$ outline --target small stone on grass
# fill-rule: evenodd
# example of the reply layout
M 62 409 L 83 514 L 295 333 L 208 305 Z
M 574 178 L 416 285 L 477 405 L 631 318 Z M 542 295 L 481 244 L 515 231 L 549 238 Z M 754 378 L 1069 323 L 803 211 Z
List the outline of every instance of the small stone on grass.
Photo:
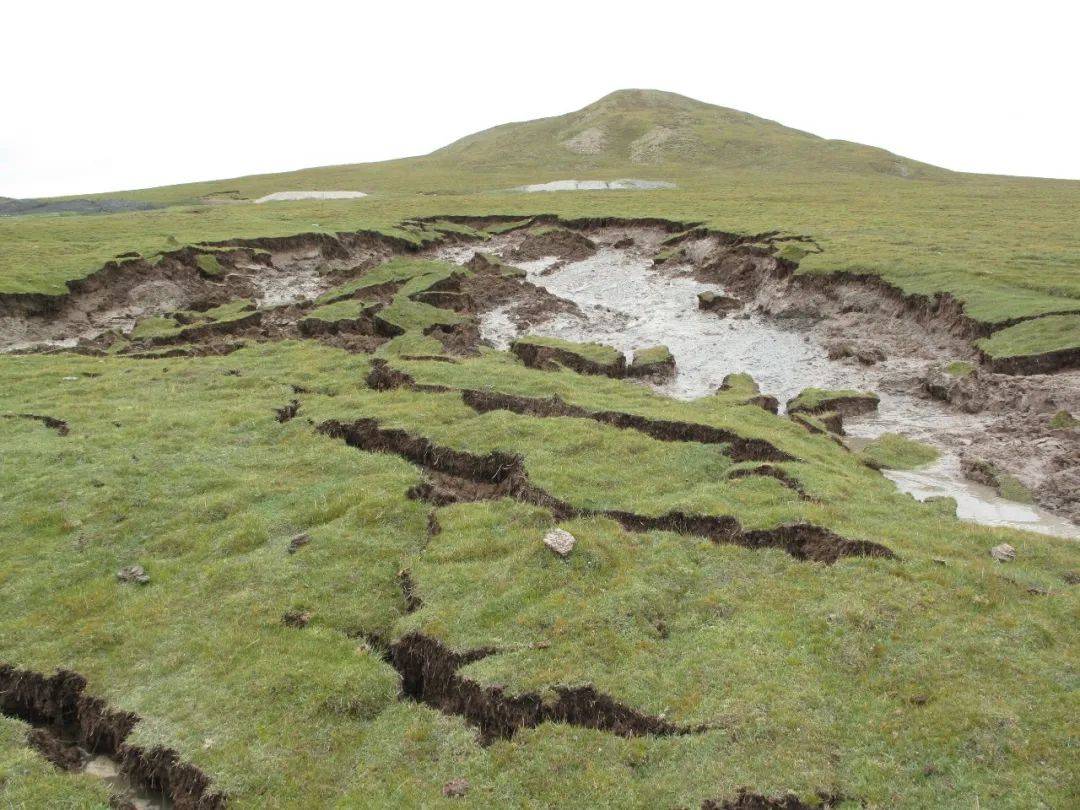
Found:
M 1007 543 L 1003 543 L 990 549 L 990 554 L 997 562 L 1007 562 L 1013 560 L 1016 555 L 1016 549 Z
M 464 797 L 469 789 L 469 782 L 464 779 L 455 779 L 446 783 L 443 787 L 442 792 L 444 797 L 455 798 Z
M 561 529 L 553 529 L 546 534 L 543 539 L 543 543 L 560 557 L 565 558 L 570 554 L 576 543 L 576 539 L 573 535 L 566 531 Z
M 143 585 L 150 583 L 150 579 L 141 565 L 131 565 L 118 570 L 116 575 L 118 580 L 123 583 L 131 583 Z

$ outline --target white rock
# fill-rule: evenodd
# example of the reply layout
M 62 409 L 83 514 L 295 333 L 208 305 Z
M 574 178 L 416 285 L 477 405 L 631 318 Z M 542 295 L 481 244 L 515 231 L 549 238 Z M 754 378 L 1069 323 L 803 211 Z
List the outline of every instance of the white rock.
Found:
M 543 539 L 543 543 L 549 548 L 561 557 L 566 558 L 571 552 L 576 542 L 576 538 L 567 531 L 560 529 L 553 529 L 546 534 Z
M 1013 560 L 1017 554 L 1015 548 L 1008 544 L 1003 543 L 990 549 L 990 555 L 999 562 L 1005 562 Z

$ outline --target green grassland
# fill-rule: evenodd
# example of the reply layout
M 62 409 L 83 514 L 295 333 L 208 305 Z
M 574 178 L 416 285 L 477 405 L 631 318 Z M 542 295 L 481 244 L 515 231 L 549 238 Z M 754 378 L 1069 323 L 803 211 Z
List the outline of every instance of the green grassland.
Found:
M 45 672 L 62 665 L 85 673 L 92 692 L 142 716 L 135 741 L 166 744 L 209 773 L 235 806 L 439 804 L 442 783 L 464 776 L 479 806 L 691 804 L 750 785 L 763 793 L 837 791 L 876 806 L 970 803 L 975 795 L 990 806 L 1063 806 L 1075 786 L 1065 739 L 1076 710 L 1069 688 L 1078 595 L 1060 577 L 1078 565 L 1075 543 L 962 524 L 910 499 L 838 446 L 765 411 L 718 397 L 678 404 L 622 381 L 526 369 L 499 352 L 455 364 L 398 359 L 410 342 L 399 338 L 382 352 L 420 382 L 498 390 L 736 428 L 745 435 L 763 435 L 801 460 L 784 465 L 814 497 L 802 500 L 770 478 L 724 479 L 732 464 L 715 446 L 666 442 L 585 420 L 473 412 L 454 393 L 374 392 L 361 384 L 370 359 L 304 342 L 260 345 L 220 358 L 148 360 L 54 356 L 7 358 L 0 410 L 56 413 L 72 426 L 65 438 L 32 421 L 0 420 L 6 508 L 0 520 L 3 648 L 7 659 Z M 440 508 L 441 534 L 427 536 L 427 505 L 404 497 L 419 472 L 397 456 L 360 452 L 315 433 L 310 421 L 370 417 L 476 454 L 496 449 L 523 454 L 532 481 L 576 505 L 660 514 L 673 509 L 735 515 L 750 528 L 806 520 L 890 546 L 899 560 L 846 559 L 830 567 L 664 532 L 630 533 L 606 518 L 577 519 L 564 524 L 580 541 L 569 561 L 559 561 L 538 541 L 553 519 L 545 510 L 506 500 Z M 690 737 L 625 739 L 602 732 L 548 724 L 481 748 L 463 721 L 396 698 L 396 674 L 357 634 L 396 638 L 417 628 L 457 648 L 495 646 L 504 652 L 467 668 L 468 676 L 518 693 L 587 682 L 642 711 L 717 728 Z M 9 791 L 77 790 L 19 754 L 17 734 L 5 738 Z M 396 578 L 409 568 L 425 607 L 407 614 Z M 282 426 L 273 417 L 296 385 L 305 388 L 299 417 Z M 153 580 L 144 588 L 117 583 L 117 568 L 142 563 Z M 1007 572 L 991 560 L 986 549 L 1005 539 L 1021 551 Z M 308 628 L 285 628 L 280 618 L 288 609 L 312 612 Z M 284 549 L 295 533 L 309 532 L 313 543 L 292 556 Z M 1052 591 L 1050 598 L 1027 594 L 1030 585 Z
M 468 316 L 411 299 L 456 272 L 450 265 L 400 257 L 330 289 L 304 317 L 337 321 L 359 318 L 382 295 L 378 317 L 404 331 L 370 355 L 303 340 L 253 343 L 225 356 L 159 358 L 65 353 L 0 356 L 0 417 L 0 461 L 0 663 L 46 673 L 65 667 L 87 677 L 87 692 L 140 717 L 128 743 L 167 747 L 207 774 L 232 807 L 693 807 L 749 789 L 762 795 L 842 796 L 850 807 L 1070 807 L 1080 794 L 1075 749 L 1080 552 L 1074 541 L 959 522 L 949 509 L 903 495 L 858 454 L 748 402 L 757 385 L 736 373 L 716 395 L 676 402 L 631 381 L 527 367 L 506 351 L 437 360 L 444 347 L 424 330 L 468 322 Z M 415 219 L 476 213 L 531 217 L 661 217 L 732 232 L 802 234 L 799 273 L 875 273 L 910 293 L 952 292 L 972 317 L 993 325 L 1023 320 L 989 338 L 1031 352 L 1080 344 L 1075 316 L 1039 317 L 1080 310 L 1080 183 L 958 175 L 868 147 L 816 138 L 760 119 L 661 93 L 618 93 L 567 117 L 495 128 L 422 158 L 120 193 L 171 207 L 113 215 L 0 217 L 0 293 L 56 293 L 124 252 L 150 256 L 186 245 L 301 233 L 383 232 L 419 248 L 443 234 L 481 240 L 498 229 Z M 641 713 L 702 730 L 688 735 L 626 737 L 577 725 L 547 722 L 484 746 L 463 717 L 406 699 L 383 648 L 417 631 L 455 650 L 495 649 L 460 672 L 477 683 L 552 700 L 558 688 L 588 686 Z M 577 510 L 565 520 L 521 497 L 436 506 L 406 494 L 423 480 L 422 469 L 393 453 L 360 451 L 317 427 L 363 419 L 428 440 L 433 453 L 515 454 L 533 485 Z M 896 557 L 844 557 L 830 565 L 674 531 L 633 531 L 604 514 L 732 516 L 748 532 L 804 523 L 886 546 Z M 559 400 L 575 408 L 706 427 L 770 443 L 788 458 L 758 476 L 722 444 L 669 440 L 585 418 L 474 410 L 461 391 Z M 0 803 L 13 807 L 107 807 L 107 789 L 91 776 L 62 773 L 26 747 L 26 725 L 0 715 Z M 507 190 L 521 183 L 622 177 L 673 181 L 674 191 L 521 194 Z M 212 310 L 143 320 L 134 337 L 184 341 L 184 329 L 245 316 L 250 302 L 234 301 Z M 284 189 L 369 190 L 364 200 L 257 204 L 241 201 Z M 881 467 L 922 462 L 926 449 L 888 440 L 870 452 Z M 416 383 L 384 391 L 364 383 L 378 359 Z M 578 538 L 572 554 L 561 560 L 541 540 L 556 525 Z M 144 586 L 117 581 L 117 570 L 140 564 L 151 578 Z M 1000 565 L 987 551 L 1005 541 L 1017 549 L 1015 561 Z M 67 421 L 67 435 L 19 414 L 44 414 Z M 444 784 L 467 779 L 465 799 L 444 798 Z M 401 572 L 408 572 L 419 609 L 403 593 Z M 287 626 L 285 614 L 310 614 L 305 627 Z M 298 412 L 283 422 L 278 409 L 296 400 Z M 297 534 L 311 542 L 289 553 Z

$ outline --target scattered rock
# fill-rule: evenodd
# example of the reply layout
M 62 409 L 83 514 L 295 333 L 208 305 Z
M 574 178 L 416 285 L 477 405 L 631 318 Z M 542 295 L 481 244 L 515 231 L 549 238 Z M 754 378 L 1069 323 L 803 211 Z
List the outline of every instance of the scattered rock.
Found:
M 289 610 L 284 613 L 282 617 L 282 621 L 286 626 L 298 628 L 305 628 L 310 622 L 313 614 L 309 611 Z
M 309 535 L 305 533 L 302 533 L 295 536 L 291 539 L 287 549 L 288 554 L 294 554 L 302 547 L 307 545 L 312 541 Z
M 564 530 L 556 528 L 548 532 L 543 539 L 543 543 L 560 557 L 565 558 L 570 554 L 576 543 L 576 538 L 571 534 Z
M 1013 560 L 1016 555 L 1016 549 L 1007 543 L 1003 543 L 990 549 L 990 554 L 997 562 L 1007 562 Z
M 661 345 L 642 349 L 636 351 L 627 372 L 629 376 L 642 377 L 646 376 L 655 377 L 667 377 L 674 374 L 676 367 L 675 358 L 666 346 Z
M 442 793 L 444 797 L 453 798 L 460 798 L 465 796 L 470 786 L 467 780 L 459 778 L 450 781 L 445 784 L 442 789 Z
M 132 565 L 120 569 L 116 574 L 118 581 L 124 583 L 144 585 L 150 583 L 150 578 L 141 565 Z
M 886 359 L 885 351 L 877 347 L 862 347 L 842 342 L 837 342 L 827 345 L 827 355 L 830 360 L 838 360 L 848 358 L 852 358 L 864 365 L 873 365 Z
M 718 313 L 724 315 L 732 311 L 737 310 L 743 307 L 743 301 L 735 297 L 712 291 L 707 291 L 698 294 L 698 306 L 701 310 Z
M 632 237 L 628 236 L 618 240 L 613 244 L 613 248 L 618 249 L 626 249 L 635 245 L 635 241 Z

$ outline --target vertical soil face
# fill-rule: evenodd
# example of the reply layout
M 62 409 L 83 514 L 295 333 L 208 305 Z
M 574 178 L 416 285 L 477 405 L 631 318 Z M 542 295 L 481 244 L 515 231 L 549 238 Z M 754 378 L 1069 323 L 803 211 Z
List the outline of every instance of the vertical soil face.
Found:
M 91 754 L 103 755 L 120 762 L 122 771 L 133 783 L 151 793 L 167 797 L 178 810 L 218 810 L 226 805 L 225 795 L 211 790 L 209 778 L 197 768 L 181 761 L 177 752 L 160 747 L 148 748 L 128 745 L 124 742 L 139 719 L 133 714 L 110 709 L 102 700 L 85 694 L 86 680 L 78 674 L 62 670 L 51 676 L 0 664 L 0 712 L 35 726 L 27 742 L 58 766 L 67 769 L 80 769 Z

